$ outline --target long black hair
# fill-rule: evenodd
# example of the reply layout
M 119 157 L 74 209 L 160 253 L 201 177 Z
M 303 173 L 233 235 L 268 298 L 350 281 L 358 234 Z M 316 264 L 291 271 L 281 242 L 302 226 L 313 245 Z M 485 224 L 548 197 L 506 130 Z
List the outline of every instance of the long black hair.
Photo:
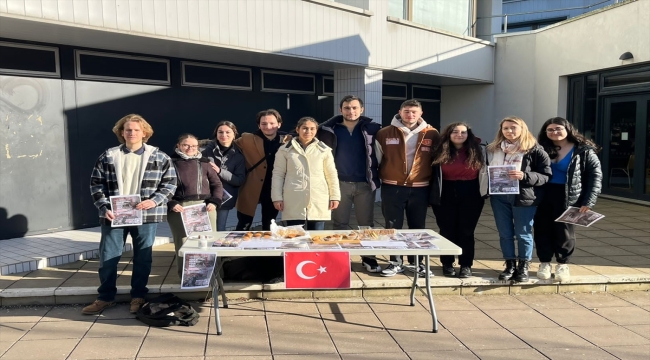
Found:
M 584 145 L 593 148 L 595 152 L 599 152 L 601 148 L 591 140 L 587 138 L 583 135 L 567 120 L 561 117 L 555 117 L 547 120 L 541 127 L 538 137 L 539 144 L 543 146 L 544 149 L 548 154 L 551 159 L 557 158 L 558 153 L 557 148 L 551 139 L 548 138 L 546 130 L 549 125 L 554 124 L 562 126 L 566 129 L 567 135 L 567 140 L 572 143 L 578 145 Z
M 439 165 L 452 163 L 457 155 L 457 150 L 451 142 L 451 135 L 455 128 L 459 126 L 463 126 L 467 128 L 467 138 L 462 146 L 467 150 L 467 164 L 468 168 L 478 170 L 484 165 L 483 152 L 481 149 L 480 141 L 473 133 L 469 125 L 463 122 L 457 122 L 449 125 L 442 131 L 440 142 L 434 151 L 433 156 L 433 161 L 432 165 Z

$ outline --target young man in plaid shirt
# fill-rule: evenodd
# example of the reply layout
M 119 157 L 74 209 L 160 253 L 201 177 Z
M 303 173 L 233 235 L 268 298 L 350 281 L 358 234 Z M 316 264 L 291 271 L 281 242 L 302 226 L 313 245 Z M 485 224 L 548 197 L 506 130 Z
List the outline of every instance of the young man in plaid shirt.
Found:
M 120 119 L 114 127 L 113 131 L 122 145 L 108 149 L 98 159 L 92 172 L 90 186 L 95 205 L 99 211 L 101 229 L 99 278 L 100 282 L 97 300 L 83 309 L 82 314 L 96 314 L 108 307 L 113 306 L 116 293 L 117 269 L 127 234 L 131 234 L 133 245 L 133 271 L 131 283 L 131 299 L 130 312 L 135 314 L 145 301 L 144 298 L 148 291 L 147 284 L 152 262 L 152 248 L 156 233 L 157 223 L 166 221 L 167 203 L 172 197 L 176 189 L 177 179 L 175 169 L 168 155 L 157 148 L 144 143 L 153 135 L 153 130 L 143 117 L 132 113 Z M 111 209 L 109 197 L 119 195 L 140 195 L 142 200 L 135 208 L 143 211 L 143 224 L 138 226 L 112 227 L 111 223 L 115 216 Z

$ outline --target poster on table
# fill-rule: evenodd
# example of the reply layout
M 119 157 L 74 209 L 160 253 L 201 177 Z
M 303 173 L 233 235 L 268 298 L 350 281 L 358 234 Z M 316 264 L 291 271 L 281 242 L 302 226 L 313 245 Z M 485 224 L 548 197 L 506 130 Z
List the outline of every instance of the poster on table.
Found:
M 554 221 L 558 222 L 562 222 L 576 225 L 586 227 L 590 226 L 597 221 L 605 217 L 605 216 L 599 213 L 590 210 L 583 213 L 579 212 L 580 208 L 574 207 L 569 207 L 559 218 Z
M 502 165 L 500 166 L 488 166 L 489 194 L 493 195 L 504 194 L 519 194 L 519 180 L 509 178 L 508 172 L 512 170 L 516 170 L 516 165 Z
M 206 204 L 198 204 L 194 205 L 188 206 L 183 207 L 183 211 L 181 213 L 183 224 L 185 230 L 186 236 L 190 237 L 189 236 L 196 232 L 211 232 L 212 228 L 207 209 Z
M 211 278 L 216 262 L 216 253 L 185 252 L 183 256 L 183 270 L 181 282 L 181 289 L 192 289 L 209 287 Z
M 141 201 L 140 195 L 125 195 L 123 196 L 110 196 L 109 198 L 111 205 L 111 210 L 115 217 L 111 223 L 111 227 L 121 227 L 142 225 L 142 211 L 135 208 Z

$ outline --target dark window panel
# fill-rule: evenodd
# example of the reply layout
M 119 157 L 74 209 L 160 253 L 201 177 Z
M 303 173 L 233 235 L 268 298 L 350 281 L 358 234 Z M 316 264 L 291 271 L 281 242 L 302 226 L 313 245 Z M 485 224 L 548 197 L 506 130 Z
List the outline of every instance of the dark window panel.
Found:
M 189 85 L 195 84 L 212 85 L 216 87 L 233 88 L 248 89 L 252 89 L 251 76 L 251 71 L 248 69 L 240 69 L 227 67 L 203 66 L 196 64 L 183 64 L 184 68 L 184 85 L 190 83 Z
M 77 76 L 80 78 L 109 78 L 116 79 L 133 80 L 137 82 L 159 82 L 169 83 L 169 73 L 168 69 L 169 63 L 166 61 L 153 61 L 144 59 L 108 56 L 99 54 L 78 53 L 78 71 Z
M 295 75 L 287 73 L 263 72 L 262 75 L 262 90 L 265 91 L 286 92 L 307 93 L 315 93 L 315 79 L 313 76 Z
M 333 94 L 334 92 L 334 79 L 332 78 L 323 78 L 323 93 L 329 94 Z
M 407 99 L 407 89 L 405 84 L 396 84 L 382 83 L 382 97 L 386 98 Z
M 438 88 L 423 87 L 413 86 L 413 95 L 412 97 L 416 99 L 425 100 L 440 101 L 441 97 L 441 90 Z
M 40 48 L 22 47 L 12 46 L 8 44 L 0 44 L 0 71 L 5 69 L 7 73 L 21 73 L 25 74 L 34 73 L 49 73 L 58 76 L 59 72 L 57 61 L 58 52 L 53 48 L 52 50 Z
M 625 86 L 630 85 L 645 84 L 650 84 L 650 70 L 646 71 L 638 72 L 634 73 L 617 75 L 605 76 L 604 81 L 603 87 Z

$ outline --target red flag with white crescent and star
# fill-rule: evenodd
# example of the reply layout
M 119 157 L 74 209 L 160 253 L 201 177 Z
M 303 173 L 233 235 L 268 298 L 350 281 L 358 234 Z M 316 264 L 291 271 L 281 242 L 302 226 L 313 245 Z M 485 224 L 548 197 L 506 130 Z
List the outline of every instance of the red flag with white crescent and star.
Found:
M 284 258 L 285 270 L 285 284 L 286 288 L 297 289 L 337 289 L 350 288 L 350 261 L 349 252 L 338 251 L 316 252 L 309 252 L 298 251 L 294 252 L 285 252 Z

